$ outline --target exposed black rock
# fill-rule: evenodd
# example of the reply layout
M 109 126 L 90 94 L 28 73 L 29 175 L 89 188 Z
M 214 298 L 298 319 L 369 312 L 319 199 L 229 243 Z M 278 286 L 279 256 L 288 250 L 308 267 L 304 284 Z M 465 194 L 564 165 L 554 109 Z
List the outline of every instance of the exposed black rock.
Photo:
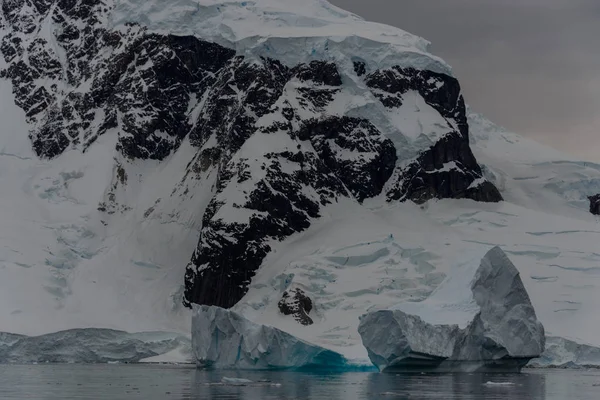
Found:
M 301 81 L 309 81 L 317 85 L 338 86 L 342 86 L 342 80 L 338 70 L 334 63 L 323 61 L 313 61 L 308 64 L 301 64 L 293 69 L 293 75 Z
M 364 62 L 356 61 L 353 63 L 354 67 L 354 71 L 358 76 L 362 76 L 366 74 L 366 65 Z
M 422 71 L 411 68 L 396 67 L 388 70 L 380 70 L 368 75 L 364 80 L 385 107 L 394 108 L 402 106 L 404 100 L 402 95 L 411 90 L 418 92 L 428 104 L 449 122 L 449 126 L 456 126 L 457 130 L 451 130 L 427 150 L 423 152 L 413 161 L 396 171 L 393 183 L 387 193 L 388 200 L 411 200 L 417 203 L 422 203 L 434 198 L 469 198 L 477 201 L 497 202 L 502 200 L 502 196 L 495 186 L 483 178 L 482 171 L 471 150 L 469 143 L 469 132 L 466 115 L 466 109 L 458 81 L 453 77 L 429 71 Z
M 464 141 L 461 134 L 456 131 L 445 136 L 428 150 L 424 152 L 414 161 L 399 171 L 399 178 L 387 193 L 388 200 L 412 201 L 419 204 L 434 198 L 467 198 L 484 202 L 497 202 L 502 200 L 502 196 L 494 185 L 482 178 L 482 172 L 467 142 Z
M 310 140 L 317 153 L 326 165 L 344 184 L 360 202 L 367 198 L 373 197 L 380 194 L 385 184 L 391 176 L 396 165 L 397 157 L 395 148 L 392 142 L 381 134 L 374 125 L 367 120 L 347 117 L 333 117 L 322 120 L 316 120 L 308 121 L 301 129 L 298 134 L 299 140 Z M 348 158 L 348 153 L 353 154 L 352 158 Z
M 200 147 L 214 134 L 219 146 L 223 151 L 224 163 L 233 154 L 239 150 L 244 143 L 257 129 L 256 125 L 257 119 L 266 114 L 280 96 L 286 83 L 290 79 L 291 71 L 276 60 L 264 59 L 261 65 L 248 63 L 241 57 L 235 57 L 225 66 L 219 70 L 215 77 L 214 82 L 205 92 L 206 98 L 203 109 L 190 134 L 190 142 L 196 146 Z
M 312 300 L 307 296 L 303 290 L 296 288 L 297 289 L 285 291 L 281 299 L 278 303 L 278 306 L 281 313 L 285 315 L 292 315 L 296 321 L 303 325 L 312 325 L 313 321 L 308 315 L 313 308 Z
M 600 215 L 600 194 L 596 194 L 598 195 L 590 196 L 588 197 L 590 204 L 590 213 L 594 214 L 595 215 Z
M 365 81 L 376 97 L 388 108 L 400 107 L 403 103 L 402 95 L 411 90 L 417 91 L 429 105 L 439 112 L 442 117 L 454 120 L 458 126 L 461 134 L 468 136 L 468 128 L 465 105 L 458 80 L 447 75 L 426 70 L 418 70 L 410 68 L 393 67 L 395 68 L 376 71 L 366 76 Z
M 32 14 L 28 2 L 3 2 L 3 12 L 12 29 L 3 39 L 0 50 L 9 66 L 2 74 L 12 81 L 17 105 L 23 108 L 32 127 L 30 135 L 37 155 L 44 158 L 54 158 L 72 146 L 81 146 L 83 151 L 100 136 L 112 128 L 119 129 L 118 149 L 129 159 L 137 158 L 162 160 L 176 149 L 193 126 L 188 109 L 196 94 L 203 94 L 214 79 L 213 75 L 222 69 L 234 56 L 235 51 L 192 37 L 149 34 L 143 28 L 132 25 L 127 32 L 110 32 L 99 21 L 111 10 L 102 0 L 61 0 L 32 3 L 41 14 Z M 65 52 L 62 61 L 45 39 L 33 35 L 22 37 L 21 32 L 33 32 L 46 16 L 49 12 L 52 20 L 62 28 L 55 38 Z M 82 92 L 78 87 L 85 84 L 91 89 Z M 57 7 L 51 8 L 45 6 L 54 2 Z M 43 81 L 51 81 L 51 85 L 44 85 Z

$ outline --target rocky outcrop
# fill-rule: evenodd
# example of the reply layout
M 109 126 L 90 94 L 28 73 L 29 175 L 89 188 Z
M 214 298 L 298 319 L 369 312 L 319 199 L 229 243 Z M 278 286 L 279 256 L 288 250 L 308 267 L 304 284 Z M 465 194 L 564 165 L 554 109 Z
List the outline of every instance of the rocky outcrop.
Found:
M 416 92 L 448 122 L 448 126 L 452 128 L 438 141 L 407 165 L 400 167 L 395 175 L 393 183 L 386 196 L 390 200 L 411 200 L 419 204 L 434 198 L 469 198 L 477 201 L 497 202 L 502 200 L 502 196 L 492 183 L 482 179 L 482 172 L 469 146 L 469 128 L 467 123 L 465 103 L 457 80 L 450 76 L 430 71 L 421 71 L 411 68 L 396 67 L 388 70 L 377 71 L 366 76 L 365 82 L 386 108 L 394 110 L 401 107 L 404 103 L 403 95 L 410 91 Z
M 213 82 L 213 74 L 224 67 L 234 57 L 234 51 L 191 37 L 149 34 L 143 27 L 132 25 L 125 31 L 109 31 L 101 21 L 106 19 L 113 6 L 101 0 L 73 1 L 59 0 L 55 1 L 25 1 L 3 2 L 2 9 L 10 32 L 3 37 L 0 49 L 8 66 L 1 74 L 12 81 L 17 105 L 23 109 L 32 128 L 30 134 L 37 155 L 44 158 L 54 158 L 70 147 L 78 147 L 84 150 L 99 137 L 111 129 L 117 130 L 119 135 L 117 147 L 128 158 L 156 159 L 161 160 L 175 150 L 193 126 L 188 108 L 196 93 L 202 93 Z M 49 24 L 57 31 L 54 38 L 60 49 L 41 35 L 38 25 Z
M 305 294 L 303 290 L 298 288 L 291 290 L 287 290 L 283 293 L 282 298 L 278 303 L 278 308 L 283 315 L 292 315 L 296 321 L 303 325 L 312 325 L 313 321 L 308 314 L 309 314 L 313 307 L 311 299 Z
M 399 305 L 398 309 L 375 311 L 361 317 L 359 332 L 371 360 L 382 371 L 420 371 L 424 370 L 451 371 L 518 371 L 532 359 L 543 353 L 545 341 L 544 328 L 538 320 L 517 270 L 500 248 L 496 247 L 489 251 L 483 258 L 471 279 L 467 279 L 474 268 L 465 268 L 460 275 L 445 280 L 431 297 L 420 304 Z M 470 282 L 471 296 L 465 297 L 466 290 L 459 286 Z M 452 321 L 468 320 L 464 327 L 452 323 Z
M 590 204 L 590 212 L 594 215 L 600 215 L 600 194 L 599 194 L 592 196 L 588 197 Z

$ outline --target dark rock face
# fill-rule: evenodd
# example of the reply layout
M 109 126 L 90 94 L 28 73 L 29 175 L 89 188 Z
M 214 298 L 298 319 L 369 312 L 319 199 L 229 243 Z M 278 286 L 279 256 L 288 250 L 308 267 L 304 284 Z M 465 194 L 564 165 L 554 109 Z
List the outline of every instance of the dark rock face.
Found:
M 385 107 L 392 109 L 403 106 L 403 95 L 411 90 L 419 93 L 428 105 L 433 108 L 456 129 L 450 131 L 431 147 L 406 166 L 397 171 L 394 182 L 387 194 L 388 200 L 411 200 L 417 203 L 422 203 L 434 198 L 468 198 L 478 201 L 497 202 L 502 200 L 502 196 L 492 184 L 482 179 L 482 172 L 469 146 L 468 129 L 465 104 L 460 89 L 460 85 L 456 79 L 445 75 L 428 71 L 421 71 L 410 68 L 396 67 L 392 69 L 374 72 L 366 77 L 366 82 Z
M 303 325 L 312 325 L 313 321 L 308 315 L 313 308 L 312 300 L 305 294 L 303 290 L 297 288 L 290 291 L 285 291 L 281 299 L 278 303 L 278 306 L 281 313 L 285 315 L 292 315 L 296 321 Z
M 502 200 L 502 196 L 494 185 L 482 179 L 482 172 L 474 157 L 468 144 L 462 138 L 458 132 L 452 132 L 444 137 L 428 150 L 424 152 L 415 160 L 407 166 L 400 170 L 400 177 L 394 184 L 387 194 L 389 200 L 411 201 L 420 204 L 434 198 L 469 198 L 477 201 L 490 202 L 497 202 Z
M 354 71 L 359 77 L 365 75 L 366 73 L 366 65 L 364 62 L 356 61 L 353 63 L 354 67 Z
M 590 202 L 590 212 L 594 215 L 600 215 L 600 194 L 599 194 L 592 196 L 588 197 L 588 198 Z
M 485 180 L 469 146 L 465 107 L 457 80 L 446 75 L 400 67 L 374 71 L 365 61 L 354 61 L 353 70 L 387 109 L 401 107 L 406 91 L 416 91 L 454 128 L 412 160 L 399 160 L 394 143 L 367 116 L 347 115 L 337 106 L 350 95 L 336 63 L 317 60 L 289 67 L 274 59 L 247 60 L 230 49 L 194 37 L 157 34 L 133 23 L 112 31 L 106 24 L 115 3 L 102 0 L 30 0 L 2 2 L 0 24 L 8 33 L 1 39 L 0 50 L 6 64 L 0 75 L 11 81 L 16 104 L 25 111 L 34 150 L 40 158 L 56 158 L 70 148 L 85 151 L 104 135 L 115 135 L 116 151 L 113 180 L 97 210 L 107 214 L 127 213 L 131 208 L 118 202 L 120 194 L 131 181 L 131 164 L 138 160 L 165 160 L 187 139 L 197 152 L 173 190 L 172 196 L 191 196 L 183 182 L 215 177 L 211 200 L 204 211 L 198 245 L 185 273 L 185 302 L 230 308 L 243 298 L 255 274 L 274 244 L 308 228 L 322 213 L 322 208 L 346 197 L 360 202 L 384 193 L 389 201 L 411 200 L 419 203 L 434 198 L 469 198 L 481 201 L 498 201 L 502 198 L 494 186 Z M 49 20 L 59 49 L 40 30 Z
M 148 33 L 141 27 L 132 25 L 126 32 L 110 32 L 99 22 L 111 9 L 101 0 L 41 2 L 3 2 L 3 12 L 11 31 L 3 39 L 0 49 L 8 66 L 1 74 L 12 81 L 17 105 L 23 109 L 32 128 L 30 134 L 36 154 L 43 158 L 54 158 L 70 147 L 78 147 L 84 150 L 100 136 L 112 128 L 119 131 L 118 149 L 126 158 L 163 159 L 177 148 L 192 127 L 188 109 L 194 93 L 203 93 L 212 82 L 214 73 L 222 69 L 234 56 L 234 51 L 191 37 L 162 36 Z M 62 28 L 56 39 L 65 52 L 61 59 L 50 43 L 36 35 L 26 35 L 35 31 L 46 17 Z
M 360 202 L 367 198 L 373 197 L 380 194 L 385 184 L 391 176 L 395 167 L 397 159 L 395 147 L 391 141 L 383 136 L 368 120 L 345 117 L 333 117 L 319 121 L 317 120 L 309 121 L 301 128 L 298 136 L 300 140 L 309 140 L 319 156 L 330 170 L 336 174 L 344 184 Z M 352 157 L 348 157 L 348 153 L 352 154 Z

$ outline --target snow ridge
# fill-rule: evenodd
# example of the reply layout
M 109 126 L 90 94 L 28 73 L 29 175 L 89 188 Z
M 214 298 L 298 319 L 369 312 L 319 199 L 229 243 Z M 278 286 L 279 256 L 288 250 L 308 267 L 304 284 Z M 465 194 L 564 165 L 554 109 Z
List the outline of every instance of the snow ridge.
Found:
M 117 28 L 131 22 L 140 24 L 157 33 L 199 37 L 236 50 L 238 54 L 258 60 L 262 57 L 278 59 L 289 67 L 315 60 L 324 60 L 341 64 L 348 61 L 368 59 L 370 68 L 382 69 L 397 66 L 425 69 L 451 75 L 450 67 L 442 60 L 428 53 L 429 42 L 422 38 L 390 26 L 368 22 L 323 0 L 308 0 L 300 2 L 291 0 L 224 1 L 206 0 L 144 1 L 138 0 L 123 0 L 118 2 L 114 11 L 110 16 L 110 28 Z

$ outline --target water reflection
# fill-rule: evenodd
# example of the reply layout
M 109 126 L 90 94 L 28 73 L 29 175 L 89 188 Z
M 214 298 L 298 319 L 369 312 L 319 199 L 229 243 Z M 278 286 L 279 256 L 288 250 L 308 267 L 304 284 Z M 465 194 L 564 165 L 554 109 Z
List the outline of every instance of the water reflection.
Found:
M 383 395 L 395 395 L 399 398 L 422 399 L 492 399 L 521 400 L 527 399 L 536 400 L 546 400 L 545 393 L 545 376 L 540 374 L 415 374 L 405 375 L 383 374 L 370 374 L 367 380 L 367 398 L 376 398 Z
M 82 399 L 175 399 L 179 400 L 200 399 L 218 400 L 223 399 L 258 400 L 282 399 L 307 400 L 419 399 L 504 400 L 581 400 L 600 399 L 600 371 L 568 371 L 560 370 L 534 371 L 521 374 L 461 374 L 447 375 L 423 374 L 403 375 L 370 373 L 320 374 L 314 373 L 268 372 L 200 371 L 190 366 L 185 367 L 130 365 L 0 365 L 0 400 L 23 399 L 65 400 Z M 223 385 L 220 380 L 224 377 L 248 379 L 255 382 L 246 386 Z
M 267 399 L 295 399 L 299 400 L 318 399 L 339 400 L 351 398 L 341 396 L 340 390 L 345 378 L 344 374 L 325 375 L 319 374 L 282 372 L 211 372 L 197 371 L 194 377 L 194 383 L 192 393 L 192 397 L 196 399 L 237 399 L 244 400 Z M 245 386 L 219 385 L 223 376 L 253 380 L 253 384 Z
M 344 400 L 389 398 L 400 399 L 464 399 L 555 400 L 546 398 L 546 376 L 542 374 L 451 374 L 447 375 L 435 374 L 418 374 L 404 375 L 369 373 L 353 373 L 325 375 L 321 374 L 281 372 L 258 372 L 230 373 L 195 371 L 191 394 L 193 399 L 238 399 L 242 400 L 287 399 L 307 400 L 311 399 Z M 229 377 L 249 379 L 256 383 L 245 386 L 229 386 L 218 384 L 225 375 Z M 273 386 L 277 382 L 281 386 Z

